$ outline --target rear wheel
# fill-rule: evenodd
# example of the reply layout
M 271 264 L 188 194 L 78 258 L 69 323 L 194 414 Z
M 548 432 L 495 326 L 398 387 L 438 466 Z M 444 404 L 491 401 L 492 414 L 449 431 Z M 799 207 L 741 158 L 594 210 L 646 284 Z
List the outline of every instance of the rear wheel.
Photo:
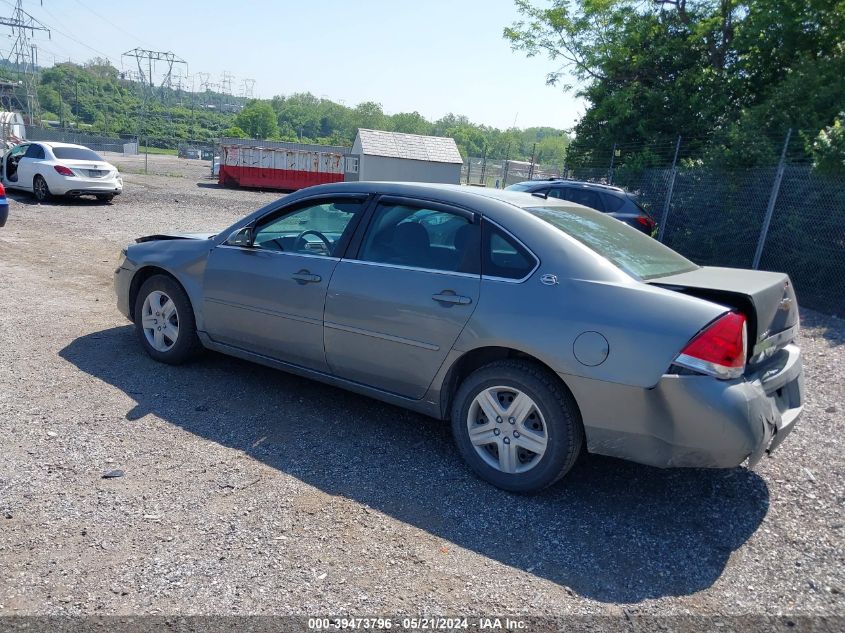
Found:
M 108 202 L 112 201 L 115 195 L 111 194 L 99 194 L 95 196 L 98 201 L 109 203 Z
M 516 492 L 534 492 L 555 483 L 571 469 L 581 451 L 583 443 L 583 430 L 579 411 L 571 395 L 557 377 L 539 365 L 527 361 L 505 360 L 492 363 L 477 370 L 464 380 L 455 397 L 452 412 L 452 427 L 454 438 L 463 457 L 472 469 L 484 479 L 500 488 Z
M 170 364 L 181 364 L 193 358 L 203 349 L 197 336 L 193 311 L 188 297 L 181 285 L 172 278 L 164 275 L 155 275 L 144 282 L 136 299 L 134 313 L 136 331 L 143 347 L 151 357 L 158 361 Z
M 33 192 L 35 197 L 38 202 L 46 202 L 51 196 L 50 191 L 45 179 L 40 175 L 35 175 L 33 182 Z

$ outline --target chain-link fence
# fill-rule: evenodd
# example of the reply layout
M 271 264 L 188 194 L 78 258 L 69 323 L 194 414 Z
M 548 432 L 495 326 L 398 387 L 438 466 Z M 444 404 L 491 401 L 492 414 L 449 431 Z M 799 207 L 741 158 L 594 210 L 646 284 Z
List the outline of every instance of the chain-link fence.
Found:
M 83 145 L 95 151 L 102 152 L 124 152 L 125 146 L 134 144 L 138 141 L 133 137 L 122 138 L 90 134 L 72 130 L 49 128 L 33 127 L 27 127 L 27 139 L 34 141 L 60 142 Z

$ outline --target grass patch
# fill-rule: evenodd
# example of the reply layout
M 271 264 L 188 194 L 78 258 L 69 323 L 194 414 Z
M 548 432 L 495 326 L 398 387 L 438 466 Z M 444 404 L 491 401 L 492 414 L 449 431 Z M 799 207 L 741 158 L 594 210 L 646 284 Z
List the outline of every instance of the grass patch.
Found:
M 156 147 L 139 146 L 139 154 L 152 154 L 169 155 L 178 156 L 178 150 L 176 149 L 154 148 Z

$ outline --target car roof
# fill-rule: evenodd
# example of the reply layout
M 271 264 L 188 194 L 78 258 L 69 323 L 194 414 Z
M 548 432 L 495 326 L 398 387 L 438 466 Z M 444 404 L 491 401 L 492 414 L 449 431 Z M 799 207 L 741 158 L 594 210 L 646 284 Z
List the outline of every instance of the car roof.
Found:
M 52 148 L 61 147 L 69 147 L 74 148 L 91 149 L 88 147 L 83 145 L 66 143 L 61 142 L 45 141 L 30 141 L 30 143 L 39 144 Z
M 588 189 L 597 189 L 610 192 L 625 193 L 624 189 L 614 186 L 601 183 L 597 183 L 571 180 L 559 178 L 551 178 L 551 179 L 523 181 L 517 184 L 524 185 L 537 185 L 537 186 L 553 184 L 564 184 L 568 186 L 577 187 Z

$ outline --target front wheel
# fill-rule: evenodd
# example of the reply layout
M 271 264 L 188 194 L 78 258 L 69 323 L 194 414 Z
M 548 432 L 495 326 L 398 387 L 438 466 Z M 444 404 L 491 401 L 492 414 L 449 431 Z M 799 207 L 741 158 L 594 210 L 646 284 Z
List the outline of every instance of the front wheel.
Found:
M 580 453 L 583 445 L 583 429 L 579 410 L 571 394 L 556 376 L 537 364 L 518 360 L 503 360 L 481 367 L 464 380 L 455 396 L 452 412 L 452 431 L 461 455 L 472 469 L 485 480 L 502 489 L 517 492 L 534 492 L 555 483 L 571 469 Z
M 136 331 L 143 347 L 151 357 L 158 361 L 174 365 L 181 364 L 191 359 L 201 351 L 202 346 L 197 336 L 194 316 L 190 301 L 182 286 L 172 278 L 164 275 L 155 275 L 144 282 L 136 299 L 134 313 Z
M 45 179 L 40 175 L 35 175 L 33 182 L 33 192 L 35 197 L 38 202 L 46 202 L 51 196 L 50 191 Z

